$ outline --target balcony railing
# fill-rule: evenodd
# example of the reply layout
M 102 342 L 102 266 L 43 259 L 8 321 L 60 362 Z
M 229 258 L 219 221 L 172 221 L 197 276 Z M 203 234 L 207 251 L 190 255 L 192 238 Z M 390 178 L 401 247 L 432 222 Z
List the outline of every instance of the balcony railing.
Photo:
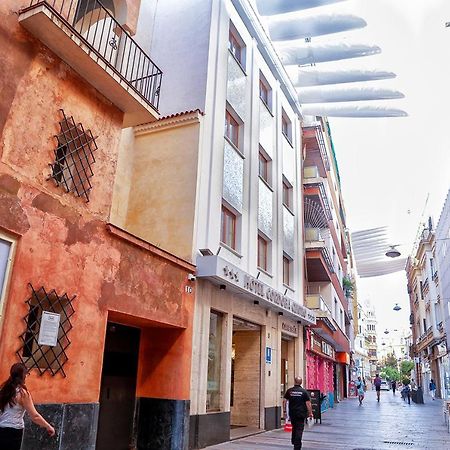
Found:
M 162 71 L 157 67 L 146 53 L 132 38 L 126 30 L 122 27 L 108 10 L 99 0 L 31 0 L 30 7 L 21 10 L 21 14 L 44 5 L 66 25 L 81 43 L 85 45 L 94 54 L 148 104 L 157 111 L 159 104 L 159 98 L 162 76 Z
M 331 310 L 321 295 L 322 294 L 306 294 L 306 306 L 315 312 L 317 319 L 325 321 L 328 327 L 334 331 L 337 331 L 339 327 L 334 318 Z

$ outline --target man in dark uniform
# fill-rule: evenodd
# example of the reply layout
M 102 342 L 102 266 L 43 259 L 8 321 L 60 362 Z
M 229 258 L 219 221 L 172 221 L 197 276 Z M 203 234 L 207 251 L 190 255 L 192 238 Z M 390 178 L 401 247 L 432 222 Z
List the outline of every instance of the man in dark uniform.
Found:
M 295 377 L 295 385 L 287 390 L 284 396 L 283 404 L 284 416 L 287 417 L 286 412 L 286 403 L 289 402 L 289 416 L 292 426 L 292 437 L 291 441 L 294 446 L 294 450 L 300 450 L 302 446 L 302 438 L 306 417 L 313 417 L 311 401 L 308 392 L 302 388 L 302 377 Z

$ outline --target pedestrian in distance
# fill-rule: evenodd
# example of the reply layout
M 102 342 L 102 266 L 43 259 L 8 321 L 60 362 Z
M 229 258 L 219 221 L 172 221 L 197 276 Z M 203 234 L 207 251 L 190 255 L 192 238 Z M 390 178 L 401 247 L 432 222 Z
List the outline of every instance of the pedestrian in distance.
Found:
M 396 391 L 397 386 L 396 382 L 394 379 L 391 384 L 392 389 L 394 396 Z
M 411 401 L 411 388 L 410 384 L 406 383 L 403 388 L 402 391 L 402 396 L 404 401 L 408 400 L 408 404 L 410 405 Z
M 364 389 L 365 387 L 363 382 L 360 376 L 359 376 L 357 381 L 356 382 L 356 386 L 358 395 L 359 405 L 361 406 L 365 396 L 365 392 Z
M 377 396 L 377 401 L 380 402 L 380 396 L 382 380 L 381 379 L 379 376 L 379 374 L 376 374 L 376 376 L 374 380 L 374 384 Z
M 55 430 L 36 410 L 30 393 L 26 386 L 25 381 L 28 371 L 25 365 L 20 363 L 12 364 L 9 378 L 0 386 L 0 450 L 20 450 L 24 428 L 24 415 L 26 411 L 29 415 L 31 420 L 38 425 L 46 429 L 50 436 L 55 436 Z
M 433 379 L 432 378 L 429 384 L 429 389 L 433 400 L 435 400 L 436 389 L 436 385 Z
M 313 418 L 312 406 L 309 394 L 302 386 L 302 377 L 295 377 L 294 381 L 295 385 L 287 390 L 284 396 L 283 405 L 284 416 L 289 417 L 292 425 L 292 431 L 291 440 L 294 450 L 300 450 L 302 446 L 302 440 L 305 423 L 305 418 Z M 287 401 L 288 403 L 288 412 L 287 409 Z

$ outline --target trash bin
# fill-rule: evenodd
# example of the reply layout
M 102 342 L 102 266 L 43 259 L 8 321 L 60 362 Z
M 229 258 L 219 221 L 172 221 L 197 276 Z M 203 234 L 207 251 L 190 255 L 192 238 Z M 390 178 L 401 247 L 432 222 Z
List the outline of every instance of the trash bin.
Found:
M 423 393 L 422 388 L 419 386 L 416 390 L 412 390 L 411 394 L 411 398 L 414 403 L 419 404 L 424 404 Z

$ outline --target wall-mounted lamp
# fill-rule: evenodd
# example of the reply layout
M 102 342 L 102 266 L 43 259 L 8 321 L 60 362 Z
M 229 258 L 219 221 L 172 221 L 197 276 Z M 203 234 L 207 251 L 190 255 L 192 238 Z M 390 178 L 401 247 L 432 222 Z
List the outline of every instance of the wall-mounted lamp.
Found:
M 220 291 L 221 290 L 226 290 L 226 285 L 222 284 L 219 286 Z
M 254 305 L 259 305 L 259 301 L 258 300 L 254 300 L 253 304 L 254 302 Z

